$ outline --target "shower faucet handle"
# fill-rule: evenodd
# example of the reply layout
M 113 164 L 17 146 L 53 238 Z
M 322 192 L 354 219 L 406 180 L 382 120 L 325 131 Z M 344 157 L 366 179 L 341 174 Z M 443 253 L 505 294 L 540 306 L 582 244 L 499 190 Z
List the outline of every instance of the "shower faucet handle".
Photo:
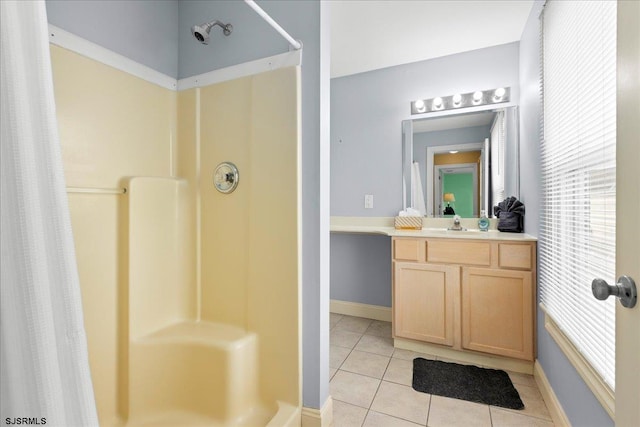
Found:
M 213 175 L 213 182 L 216 189 L 220 192 L 226 194 L 233 192 L 237 186 L 239 181 L 239 172 L 236 166 L 230 162 L 221 162 L 216 168 Z

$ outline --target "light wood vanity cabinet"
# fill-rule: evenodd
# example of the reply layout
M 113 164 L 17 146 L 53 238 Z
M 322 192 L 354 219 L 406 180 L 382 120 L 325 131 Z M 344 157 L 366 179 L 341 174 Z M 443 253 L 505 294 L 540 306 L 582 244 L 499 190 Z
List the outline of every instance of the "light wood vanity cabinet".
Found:
M 494 354 L 528 360 L 533 360 L 533 303 L 532 272 L 463 267 L 461 295 L 462 299 L 462 348 Z
M 394 296 L 395 317 L 394 319 L 396 335 L 407 338 L 451 346 L 454 344 L 454 313 L 459 285 L 459 268 L 455 266 L 424 264 L 405 262 L 396 262 L 394 266 L 395 289 Z
M 535 241 L 521 241 L 481 240 L 393 237 L 393 323 L 394 337 L 404 338 L 447 346 L 459 350 L 468 350 L 532 361 L 534 356 Z

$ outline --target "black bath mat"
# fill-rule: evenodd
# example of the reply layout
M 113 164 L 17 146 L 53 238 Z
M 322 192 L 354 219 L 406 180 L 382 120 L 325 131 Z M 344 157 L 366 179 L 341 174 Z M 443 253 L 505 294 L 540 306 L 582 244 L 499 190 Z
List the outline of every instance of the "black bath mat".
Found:
M 517 391 L 513 385 L 507 373 L 504 371 L 430 360 L 415 358 L 413 362 L 413 375 L 412 386 L 416 391 L 512 409 L 524 409 L 524 405 Z

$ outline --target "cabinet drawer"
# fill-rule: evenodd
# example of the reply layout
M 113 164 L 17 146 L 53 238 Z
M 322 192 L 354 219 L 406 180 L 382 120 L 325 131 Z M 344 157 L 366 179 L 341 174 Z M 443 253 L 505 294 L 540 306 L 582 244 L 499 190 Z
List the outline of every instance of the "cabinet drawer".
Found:
M 416 239 L 393 239 L 393 257 L 395 260 L 410 261 L 423 261 L 424 256 L 420 257 L 421 249 L 421 245 L 424 245 L 424 240 Z
M 531 245 L 525 244 L 501 243 L 498 246 L 498 260 L 500 268 L 532 269 L 533 265 L 533 250 Z
M 428 240 L 427 247 L 427 262 L 453 263 L 469 265 L 488 266 L 491 264 L 491 251 L 489 242 L 476 242 L 462 241 L 454 239 L 448 240 L 434 240 Z

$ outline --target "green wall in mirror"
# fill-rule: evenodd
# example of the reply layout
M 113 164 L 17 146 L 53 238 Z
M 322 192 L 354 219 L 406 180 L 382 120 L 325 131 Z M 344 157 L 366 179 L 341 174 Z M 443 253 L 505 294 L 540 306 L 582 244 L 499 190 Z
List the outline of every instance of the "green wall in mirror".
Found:
M 474 207 L 473 200 L 474 194 L 473 190 L 474 184 L 474 178 L 472 173 L 444 173 L 442 177 L 443 193 L 452 193 L 455 197 L 455 201 L 450 203 L 456 214 L 462 217 L 470 217 L 474 216 Z

